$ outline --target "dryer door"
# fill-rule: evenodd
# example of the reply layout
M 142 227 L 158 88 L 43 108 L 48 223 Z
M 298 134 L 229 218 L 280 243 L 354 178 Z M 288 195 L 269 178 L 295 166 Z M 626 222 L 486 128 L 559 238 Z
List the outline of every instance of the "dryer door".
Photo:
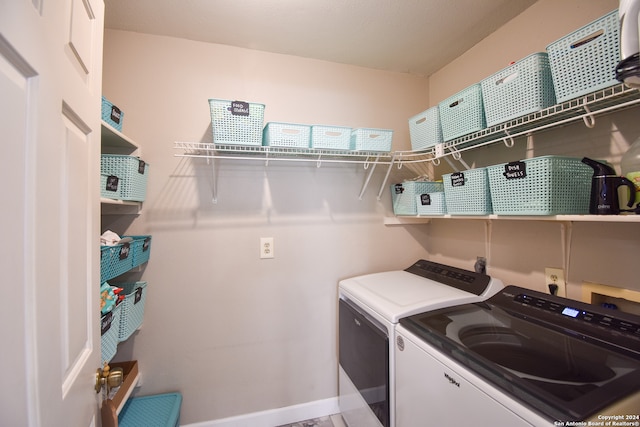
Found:
M 386 427 L 390 426 L 389 407 L 389 340 L 387 332 L 382 325 L 378 325 L 374 320 L 369 318 L 355 306 L 340 298 L 339 303 L 339 362 L 341 367 L 371 410 L 380 422 L 382 426 Z

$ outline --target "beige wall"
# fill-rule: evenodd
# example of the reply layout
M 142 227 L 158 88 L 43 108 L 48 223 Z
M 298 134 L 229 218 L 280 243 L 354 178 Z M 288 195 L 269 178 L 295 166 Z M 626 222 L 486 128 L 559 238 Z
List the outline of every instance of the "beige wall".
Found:
M 385 171 L 379 167 L 362 201 L 357 198 L 366 175 L 362 165 L 296 164 L 221 161 L 218 165 L 218 204 L 211 203 L 211 169 L 203 159 L 174 158 L 173 141 L 211 141 L 208 97 L 238 99 L 266 104 L 265 120 L 386 128 L 395 129 L 394 149 L 408 148 L 408 119 L 427 103 L 427 79 L 412 76 L 176 39 L 109 30 L 105 33 L 104 94 L 124 111 L 124 133 L 141 143 L 144 159 L 151 165 L 147 196 L 140 218 L 121 220 L 105 219 L 102 226 L 123 230 L 133 221 L 128 233 L 153 235 L 151 258 L 143 277 L 149 284 L 143 329 L 132 339 L 120 346 L 117 359 L 138 359 L 144 376 L 143 394 L 178 388 L 185 394 L 181 422 L 192 423 L 326 399 L 337 395 L 336 316 L 338 279 L 376 271 L 404 268 L 426 255 L 425 227 L 387 227 L 382 223 L 391 201 L 387 190 L 381 203 L 375 199 Z M 275 260 L 259 260 L 259 237 L 275 237 Z

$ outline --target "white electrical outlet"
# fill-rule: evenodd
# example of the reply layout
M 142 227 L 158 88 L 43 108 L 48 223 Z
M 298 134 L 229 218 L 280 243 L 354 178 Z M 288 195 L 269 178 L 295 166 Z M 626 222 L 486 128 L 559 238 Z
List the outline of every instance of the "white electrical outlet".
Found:
M 260 237 L 260 259 L 267 259 L 275 257 L 274 250 L 274 241 L 273 237 Z
M 545 268 L 545 285 L 544 287 L 545 291 L 550 292 L 549 285 L 557 285 L 557 290 L 556 295 L 562 297 L 566 297 L 566 285 L 564 273 L 563 269 L 553 268 Z

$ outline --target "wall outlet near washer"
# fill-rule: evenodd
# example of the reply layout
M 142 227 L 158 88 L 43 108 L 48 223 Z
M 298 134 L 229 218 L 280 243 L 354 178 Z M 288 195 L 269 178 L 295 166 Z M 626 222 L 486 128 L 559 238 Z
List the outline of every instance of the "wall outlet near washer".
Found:
M 274 241 L 273 237 L 260 237 L 260 259 L 269 259 L 275 257 L 274 248 Z
M 557 287 L 556 295 L 562 297 L 567 297 L 566 290 L 566 285 L 564 271 L 561 269 L 555 268 L 551 268 L 547 267 L 545 270 L 545 291 L 551 293 L 550 285 L 556 285 Z

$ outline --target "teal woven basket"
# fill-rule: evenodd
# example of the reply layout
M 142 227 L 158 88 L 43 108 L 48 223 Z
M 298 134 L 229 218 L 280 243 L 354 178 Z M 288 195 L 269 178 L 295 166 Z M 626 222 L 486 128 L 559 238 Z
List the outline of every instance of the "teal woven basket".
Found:
M 262 146 L 262 137 L 265 105 L 264 104 L 218 99 L 209 99 L 210 112 L 212 123 L 213 142 L 217 144 L 245 145 Z
M 479 168 L 443 175 L 443 180 L 447 212 L 452 215 L 488 215 L 493 213 L 492 207 L 490 190 L 486 168 Z
M 313 125 L 311 131 L 311 147 L 315 149 L 351 150 L 351 133 L 352 129 L 349 127 L 325 125 Z
M 102 120 L 110 125 L 117 130 L 121 132 L 124 114 L 118 107 L 114 105 L 103 96 L 102 99 L 102 103 L 101 112 Z
M 128 399 L 118 416 L 118 423 L 119 427 L 178 427 L 179 423 L 182 398 L 181 393 L 168 393 L 155 395 L 135 397 Z
M 111 246 L 101 246 L 100 271 L 102 283 L 118 276 L 130 270 L 133 266 L 133 255 L 131 247 L 131 242 L 129 242 Z
M 443 182 L 419 181 L 405 181 L 401 183 L 391 185 L 391 191 L 393 208 L 395 215 L 418 215 L 416 200 L 416 196 L 424 194 L 442 192 L 443 190 Z
M 435 192 L 417 195 L 416 196 L 417 215 L 443 215 L 447 213 L 446 205 L 445 196 L 444 192 Z
M 138 236 L 126 236 L 132 238 L 133 240 L 130 244 L 133 258 L 132 261 L 132 267 L 136 267 L 149 261 L 150 257 L 151 244 L 152 240 L 152 236 L 148 235 L 140 235 Z
M 615 70 L 620 59 L 620 48 L 619 35 L 620 31 L 618 10 L 615 10 L 584 26 L 547 46 L 553 81 L 558 102 L 564 102 L 619 83 L 615 76 Z
M 486 119 L 486 123 L 488 127 L 550 107 L 556 103 L 554 87 L 547 53 L 534 53 L 481 81 L 482 95 Z
M 263 133 L 263 145 L 266 146 L 293 148 L 310 148 L 311 127 L 309 125 L 286 123 L 270 122 L 266 124 Z
M 350 147 L 353 150 L 383 152 L 390 152 L 392 147 L 393 130 L 383 129 L 362 128 L 352 129 Z
M 149 164 L 137 157 L 125 155 L 102 154 L 101 159 L 101 174 L 118 177 L 118 182 L 114 184 L 117 185 L 120 199 L 131 201 L 144 201 L 146 197 L 147 181 L 148 176 Z
M 444 141 L 449 141 L 454 139 L 486 128 L 486 124 L 482 96 L 481 86 L 479 83 L 469 87 L 458 93 L 446 99 L 438 104 L 440 119 Z
M 409 119 L 409 127 L 411 144 L 412 150 L 417 151 L 423 150 L 443 142 L 442 128 L 441 127 L 438 106 L 434 106 L 414 116 Z
M 120 304 L 122 307 L 119 326 L 119 333 L 118 337 L 120 342 L 126 341 L 141 325 L 144 317 L 144 310 L 146 301 L 147 287 L 147 282 L 141 281 L 140 282 L 124 283 L 114 284 L 124 289 L 122 293 L 126 297 Z
M 101 317 L 101 358 L 102 364 L 110 362 L 117 352 L 117 346 L 119 342 L 119 335 L 121 315 L 121 304 L 117 304 L 112 311 L 102 316 Z
M 501 215 L 547 215 L 570 214 L 588 214 L 592 175 L 593 169 L 576 158 L 557 156 L 544 156 L 487 167 L 494 213 Z

